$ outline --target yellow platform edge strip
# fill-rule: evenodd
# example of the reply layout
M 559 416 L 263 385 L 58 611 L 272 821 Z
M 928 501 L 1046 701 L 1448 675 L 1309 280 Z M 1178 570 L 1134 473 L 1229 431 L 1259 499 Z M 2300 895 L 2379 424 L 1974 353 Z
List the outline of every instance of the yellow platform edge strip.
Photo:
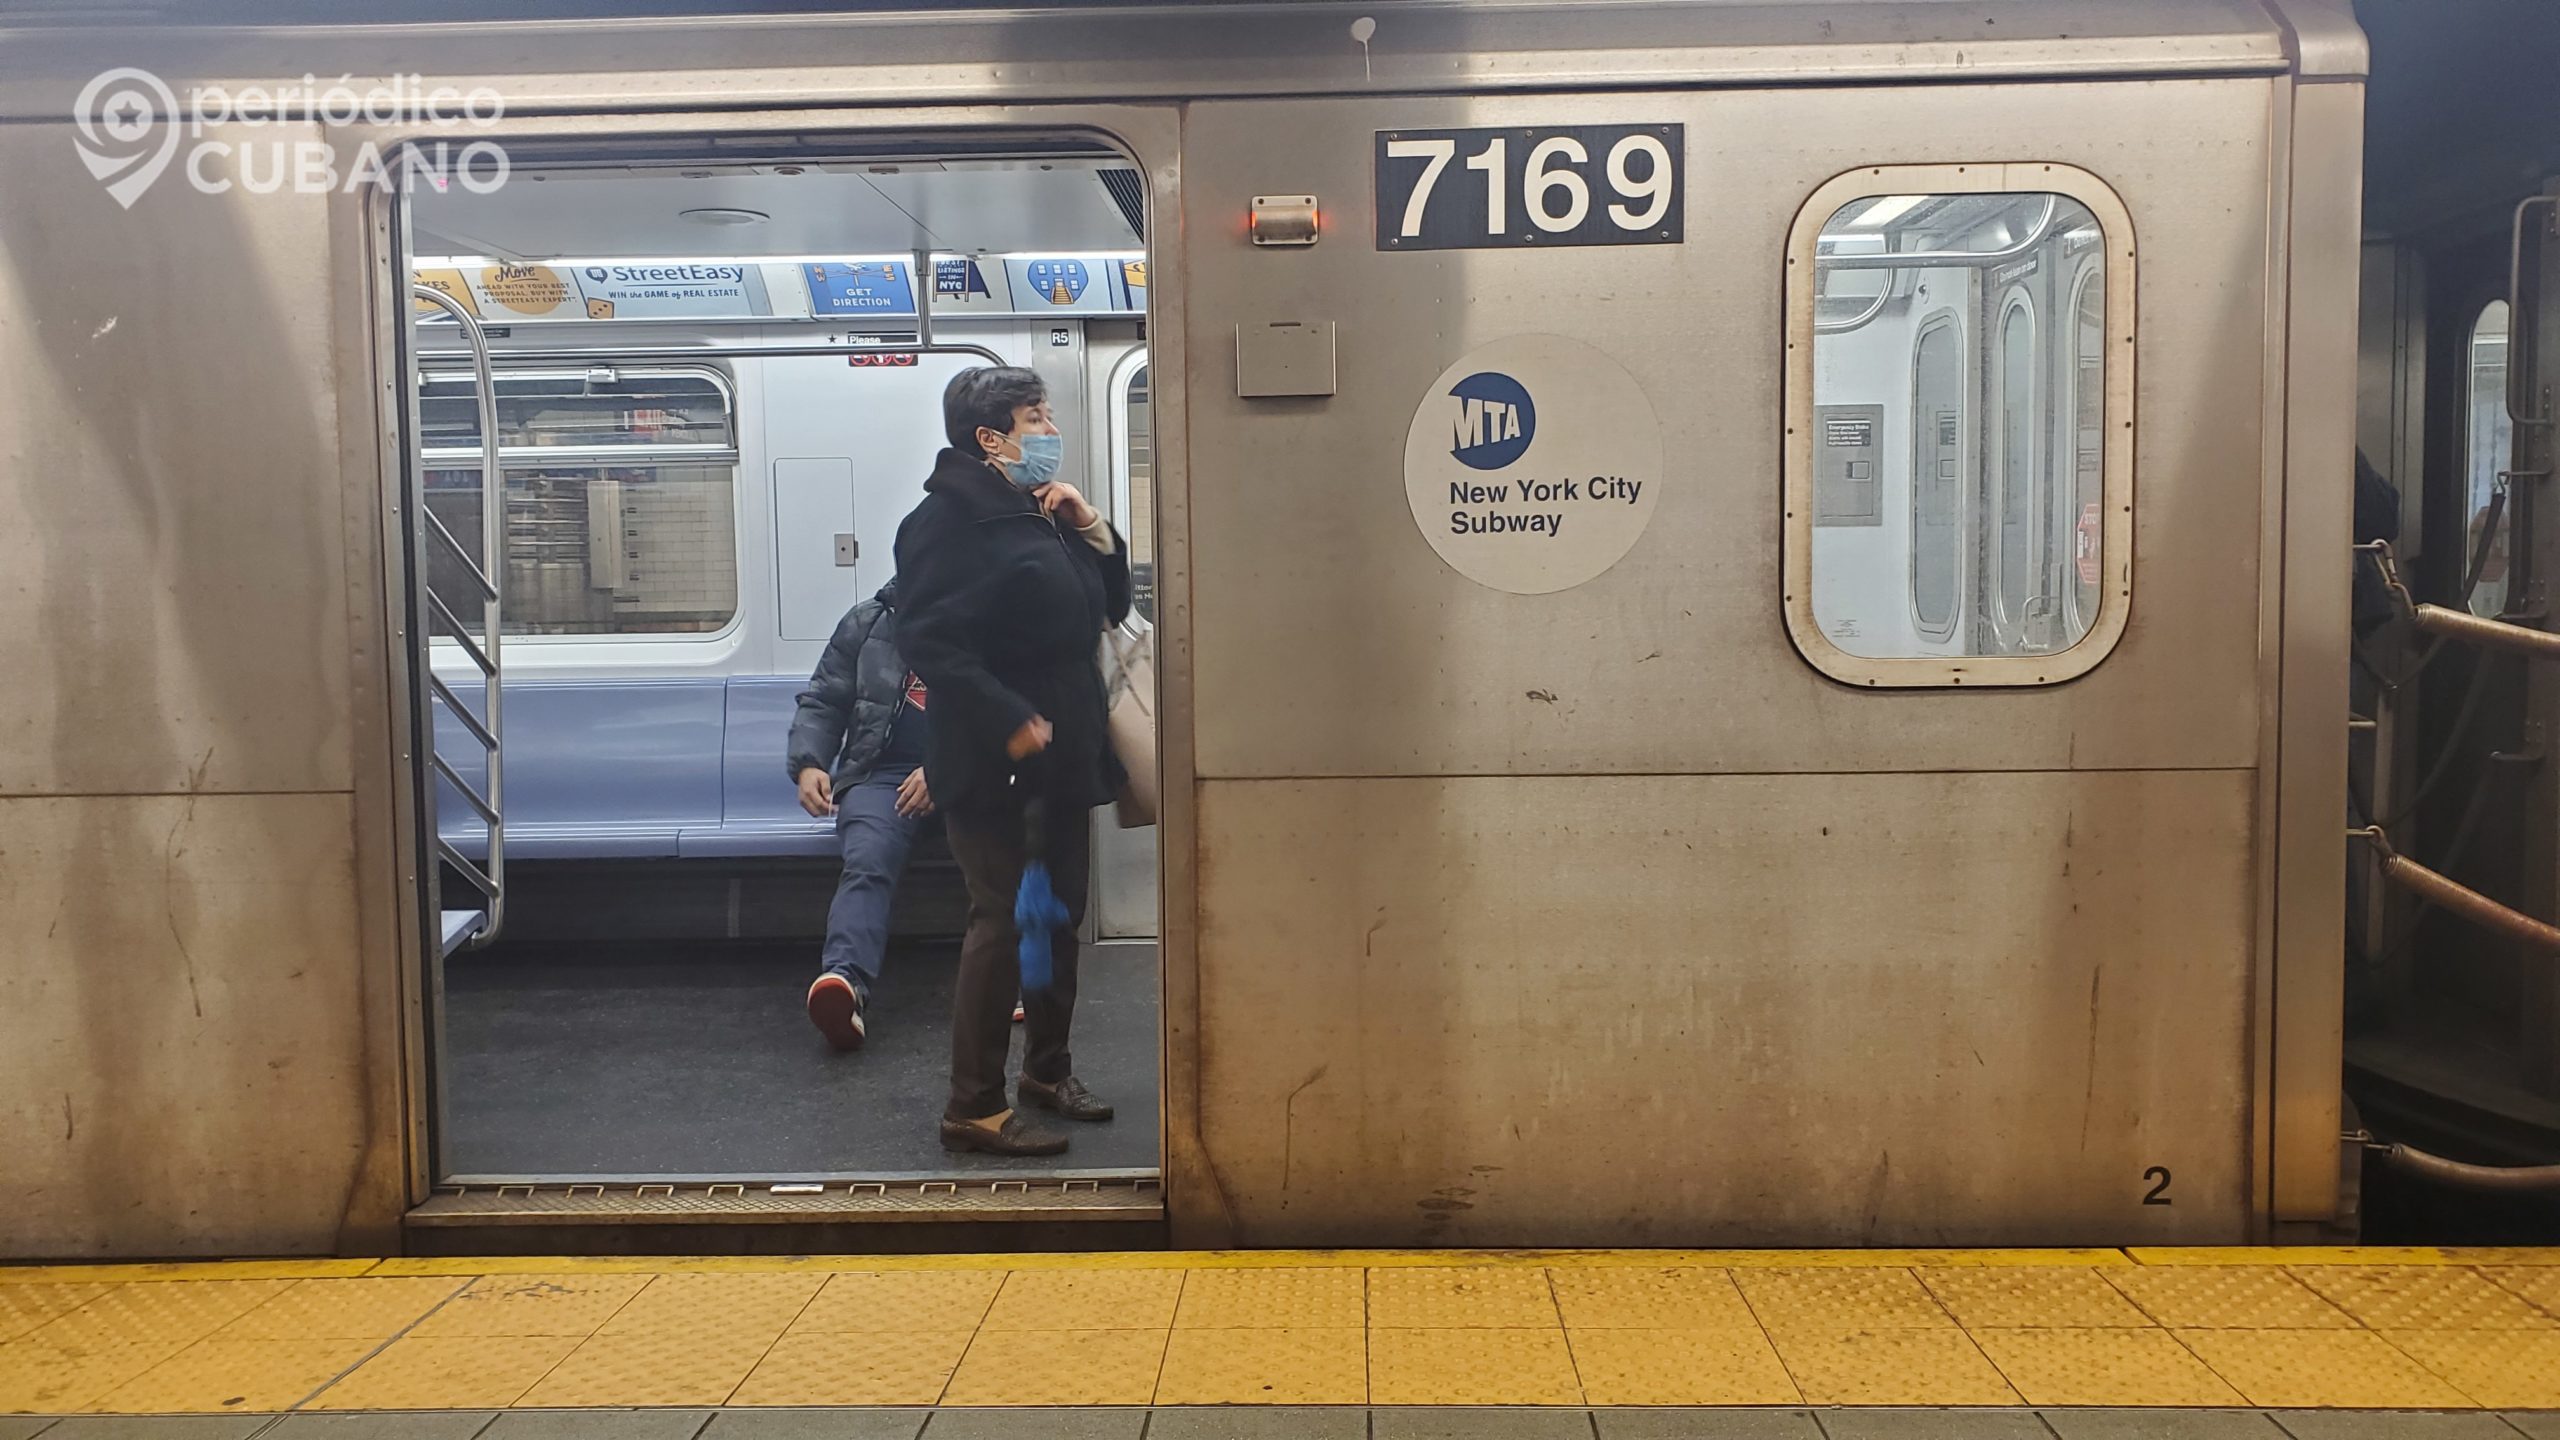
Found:
M 1760 1267 L 2061 1266 L 2467 1265 L 2560 1266 L 2560 1247 L 2288 1247 L 2232 1246 L 2018 1249 L 1652 1250 L 1304 1250 L 1089 1252 L 1014 1254 L 743 1256 L 520 1256 L 225 1260 L 185 1262 L 0 1265 L 0 1284 L 177 1280 L 549 1274 L 929 1272 L 963 1270 L 1071 1270 L 1454 1267 L 1492 1269 L 1556 1267 Z

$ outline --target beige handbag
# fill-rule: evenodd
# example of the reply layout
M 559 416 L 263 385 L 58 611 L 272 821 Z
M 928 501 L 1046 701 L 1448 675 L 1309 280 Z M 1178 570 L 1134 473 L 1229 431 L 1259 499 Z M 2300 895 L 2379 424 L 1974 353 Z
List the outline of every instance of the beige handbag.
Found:
M 1105 632 L 1103 643 L 1110 744 L 1129 776 L 1116 803 L 1122 829 L 1156 824 L 1158 788 L 1153 629 L 1134 614 L 1125 625 Z

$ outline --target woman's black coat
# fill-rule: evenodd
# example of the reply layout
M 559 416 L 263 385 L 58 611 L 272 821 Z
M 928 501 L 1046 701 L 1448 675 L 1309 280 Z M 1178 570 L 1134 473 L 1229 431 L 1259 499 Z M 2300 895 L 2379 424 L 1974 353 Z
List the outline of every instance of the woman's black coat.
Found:
M 896 544 L 900 652 L 927 688 L 931 746 L 925 771 L 936 806 L 956 812 L 995 813 L 1018 807 L 1032 788 L 1058 807 L 1090 808 L 1116 797 L 1127 776 L 1109 744 L 1105 690 L 1098 663 L 1102 634 L 1126 619 L 1132 601 L 1126 544 L 1115 530 L 1109 555 L 1043 514 L 1035 501 L 976 456 L 945 448 L 925 484 L 926 497 L 901 524 Z M 1007 757 L 1007 740 L 1036 713 L 1050 722 L 1054 733 L 1047 752 L 1018 764 Z

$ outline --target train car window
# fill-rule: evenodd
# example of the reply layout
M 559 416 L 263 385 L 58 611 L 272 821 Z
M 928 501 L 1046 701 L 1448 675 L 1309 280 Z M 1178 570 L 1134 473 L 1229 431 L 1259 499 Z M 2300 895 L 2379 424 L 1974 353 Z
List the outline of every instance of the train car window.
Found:
M 1119 514 L 1125 517 L 1126 537 L 1130 550 L 1134 608 L 1150 625 L 1157 620 L 1153 582 L 1153 459 L 1150 369 L 1143 350 L 1129 356 L 1118 376 L 1116 500 Z
M 2099 662 L 2121 632 L 2130 601 L 2132 228 L 2119 199 L 2097 178 L 2059 165 L 1890 166 L 1848 173 L 1818 190 L 1798 218 L 1789 249 L 1788 495 L 1783 604 L 1796 646 L 1824 674 L 1863 685 L 2029 685 L 2070 679 Z
M 1987 513 L 1980 530 L 1993 544 L 1995 643 L 2006 652 L 2038 647 L 2051 612 L 2046 535 L 2036 516 L 2048 489 L 2038 468 L 2035 441 L 2039 422 L 2036 360 L 2036 318 L 2032 296 L 2014 290 L 2001 308 L 1995 382 L 1997 424 L 1992 437 L 1998 490 L 1985 497 Z
M 2512 425 L 2506 406 L 2509 306 L 2505 299 L 2489 301 L 2475 322 L 2470 341 L 2466 437 L 2466 495 L 2465 564 L 2476 554 L 2499 474 L 2511 465 Z M 2504 524 L 2499 534 L 2490 538 L 2490 549 L 2468 603 L 2475 614 L 2494 617 L 2506 609 L 2508 557 Z
M 502 569 L 504 632 L 510 636 L 664 636 L 720 632 L 738 613 L 735 407 L 723 378 L 706 372 L 595 372 L 504 373 L 499 376 L 500 454 L 506 473 L 507 542 Z M 423 379 L 420 400 L 428 508 L 478 561 L 481 530 L 478 412 L 467 375 L 438 371 Z M 440 593 L 467 594 L 468 582 L 458 574 L 434 577 Z
M 2103 265 L 2085 263 L 2075 283 L 2063 377 L 2070 390 L 2067 430 L 2072 477 L 2070 501 L 2056 517 L 2060 550 L 2069 566 L 2070 633 L 2085 634 L 2100 611 L 2097 522 L 2103 513 L 2105 305 Z

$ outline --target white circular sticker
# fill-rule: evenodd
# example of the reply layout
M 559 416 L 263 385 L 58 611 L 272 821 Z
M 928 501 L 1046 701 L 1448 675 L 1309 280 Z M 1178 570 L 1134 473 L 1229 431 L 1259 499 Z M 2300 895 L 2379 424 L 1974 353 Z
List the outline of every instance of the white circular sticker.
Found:
M 1534 334 L 1508 337 L 1477 348 L 1441 374 L 1421 401 L 1408 434 L 1403 472 L 1414 519 L 1438 555 L 1461 574 L 1488 587 L 1519 594 L 1544 594 L 1590 581 L 1618 562 L 1645 531 L 1664 473 L 1657 416 L 1634 378 L 1610 355 L 1574 339 Z

